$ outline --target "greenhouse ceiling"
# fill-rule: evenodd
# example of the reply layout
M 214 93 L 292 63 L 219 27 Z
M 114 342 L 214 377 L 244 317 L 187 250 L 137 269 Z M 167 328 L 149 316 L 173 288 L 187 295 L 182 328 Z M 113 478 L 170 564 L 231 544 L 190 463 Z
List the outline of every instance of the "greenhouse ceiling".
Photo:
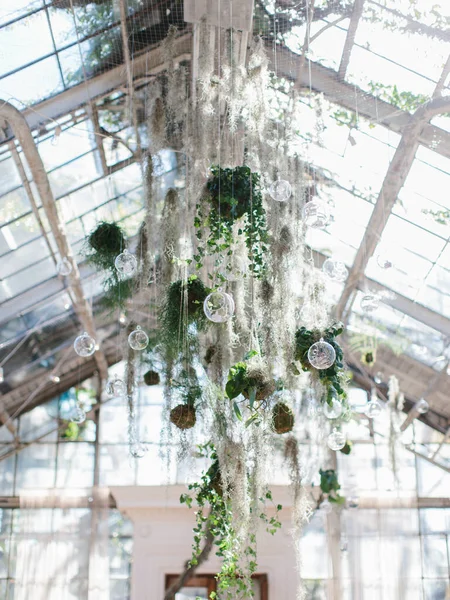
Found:
M 294 0 L 256 1 L 251 31 L 262 36 L 279 95 L 290 83 L 298 92 L 296 98 L 300 122 L 321 124 L 293 132 L 317 193 L 333 207 L 333 220 L 326 229 L 307 232 L 317 269 L 330 254 L 344 262 L 350 273 L 345 282 L 334 282 L 330 287 L 337 314 L 347 323 L 346 350 L 357 381 L 370 387 L 374 380 L 382 387 L 389 375 L 397 375 L 410 404 L 425 396 L 433 409 L 422 418 L 444 433 L 448 428 L 450 416 L 448 396 L 450 351 L 450 89 L 450 20 L 427 0 L 388 2 L 367 0 L 316 2 L 312 15 Z M 99 220 L 118 220 L 130 237 L 136 236 L 143 217 L 144 180 L 140 165 L 142 149 L 152 153 L 152 140 L 146 126 L 149 85 L 166 66 L 162 42 L 171 24 L 177 26 L 176 62 L 196 72 L 196 25 L 184 21 L 181 1 L 129 0 L 127 8 L 122 0 L 4 0 L 0 7 L 0 237 L 0 361 L 5 373 L 1 385 L 3 422 L 120 360 L 120 318 L 103 310 L 101 277 L 84 261 L 83 240 Z M 156 176 L 161 200 L 170 187 L 184 188 L 182 156 L 169 149 L 158 154 Z M 95 360 L 82 360 L 73 353 L 72 344 L 82 325 L 95 331 L 100 348 Z M 79 266 L 78 289 L 56 270 L 64 249 L 70 246 Z M 376 296 L 377 309 L 367 314 L 360 306 L 365 296 Z M 62 235 L 48 207 L 53 202 L 66 229 Z M 6 103 L 22 114 L 20 126 L 14 124 Z M 38 149 L 41 162 L 29 157 L 33 143 Z M 143 311 L 137 297 L 129 310 Z M 367 365 L 365 358 L 373 350 L 376 361 Z M 18 47 L 18 29 L 27 29 Z M 30 128 L 32 141 L 22 132 Z M 85 324 L 92 308 L 93 320 Z

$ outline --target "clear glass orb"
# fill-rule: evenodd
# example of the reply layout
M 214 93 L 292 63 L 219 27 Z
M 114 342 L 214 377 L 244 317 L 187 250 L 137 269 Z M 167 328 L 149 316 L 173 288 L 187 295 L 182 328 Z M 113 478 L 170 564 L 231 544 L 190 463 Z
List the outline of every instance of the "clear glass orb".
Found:
M 235 308 L 235 304 L 231 295 L 224 292 L 219 289 L 219 290 L 208 295 L 204 301 L 204 313 L 209 320 L 216 323 L 222 323 L 228 321 L 233 316 Z
M 327 440 L 327 444 L 330 449 L 334 451 L 339 451 L 345 446 L 346 442 L 346 436 L 335 428 L 328 436 Z
M 358 508 L 359 504 L 359 496 L 355 495 L 350 495 L 348 496 L 347 497 L 347 507 L 350 509 L 354 509 Z
M 136 326 L 138 327 L 128 335 L 128 343 L 130 347 L 134 350 L 140 351 L 145 349 L 149 343 L 149 339 L 146 333 L 142 330 L 140 326 Z
M 382 254 L 379 254 L 376 259 L 377 264 L 381 269 L 386 270 L 392 268 L 393 264 L 389 259 L 389 258 Z
M 303 208 L 302 213 L 303 220 L 307 226 L 320 229 L 325 227 L 329 223 L 330 219 L 330 213 L 327 205 L 323 201 L 317 200 L 313 200 L 306 203 Z
M 380 300 L 376 295 L 368 293 L 362 297 L 360 305 L 362 310 L 367 313 L 371 313 L 375 311 L 379 308 Z
M 57 264 L 56 269 L 57 269 L 57 273 L 62 276 L 67 276 L 71 273 L 73 269 L 72 264 L 68 258 L 67 257 L 63 257 Z
M 343 409 L 342 405 L 338 400 L 333 400 L 331 407 L 326 401 L 323 405 L 323 413 L 327 419 L 334 419 L 338 418 L 342 415 Z
M 336 354 L 334 349 L 332 345 L 322 339 L 315 343 L 309 348 L 308 353 L 308 360 L 311 365 L 315 368 L 320 370 L 327 369 L 333 365 L 336 358 Z
M 122 276 L 127 277 L 132 275 L 136 272 L 137 268 L 137 262 L 136 258 L 133 254 L 129 253 L 126 248 L 122 253 L 117 256 L 115 260 L 115 268 Z
M 419 414 L 423 414 L 427 413 L 429 410 L 429 403 L 423 398 L 422 398 L 416 403 L 415 408 Z
M 367 404 L 364 412 L 368 418 L 373 419 L 379 417 L 383 409 L 383 408 L 379 401 L 375 399 L 371 399 Z
M 374 382 L 377 384 L 381 384 L 382 383 L 384 379 L 384 375 L 383 372 L 379 371 L 375 374 L 374 378 Z
M 291 196 L 292 192 L 292 188 L 289 182 L 285 180 L 279 179 L 272 183 L 269 189 L 269 194 L 274 201 L 280 202 L 284 202 L 288 200 Z
M 348 275 L 348 271 L 345 265 L 342 261 L 338 261 L 331 258 L 327 258 L 323 264 L 322 269 L 325 274 L 331 279 L 337 281 L 342 282 L 346 280 Z
M 131 456 L 138 459 L 143 457 L 148 450 L 148 449 L 145 445 L 140 442 L 135 442 L 130 445 L 129 450 Z
M 124 395 L 126 392 L 126 385 L 124 381 L 115 376 L 113 379 L 109 379 L 106 384 L 105 389 L 107 394 L 112 397 L 118 397 Z
M 84 409 L 79 405 L 76 405 L 76 406 L 72 414 L 71 413 L 70 421 L 74 423 L 79 424 L 83 423 L 86 419 L 86 413 Z
M 74 349 L 77 354 L 82 357 L 88 357 L 93 355 L 96 349 L 96 342 L 88 333 L 84 332 L 74 340 Z

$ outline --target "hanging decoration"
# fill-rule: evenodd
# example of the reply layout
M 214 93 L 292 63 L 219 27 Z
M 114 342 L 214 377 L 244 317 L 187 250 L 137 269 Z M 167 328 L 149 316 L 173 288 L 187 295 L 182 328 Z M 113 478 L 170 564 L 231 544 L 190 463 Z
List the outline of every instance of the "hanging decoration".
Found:
M 84 332 L 76 338 L 74 342 L 74 349 L 77 354 L 82 357 L 87 357 L 91 356 L 95 353 L 96 347 L 96 341 L 86 332 Z

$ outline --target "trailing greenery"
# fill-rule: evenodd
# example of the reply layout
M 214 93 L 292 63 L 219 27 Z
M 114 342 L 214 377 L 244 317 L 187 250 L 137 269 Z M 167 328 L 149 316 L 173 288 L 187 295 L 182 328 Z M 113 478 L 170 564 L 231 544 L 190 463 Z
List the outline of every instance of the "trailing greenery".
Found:
M 369 83 L 370 93 L 379 97 L 392 105 L 397 107 L 402 110 L 410 112 L 414 112 L 418 107 L 430 100 L 428 96 L 421 94 L 417 94 L 407 91 L 399 91 L 396 85 L 385 85 L 378 82 L 370 81 Z
M 259 278 L 263 277 L 266 267 L 266 259 L 268 236 L 265 211 L 263 205 L 263 199 L 260 187 L 260 177 L 258 173 L 252 172 L 248 166 L 238 166 L 233 169 L 214 166 L 211 169 L 212 176 L 206 186 L 206 193 L 201 201 L 196 206 L 197 212 L 194 222 L 197 232 L 198 245 L 197 254 L 193 256 L 197 269 L 202 268 L 205 255 L 216 255 L 216 267 L 220 267 L 225 256 L 230 257 L 232 253 L 233 235 L 233 226 L 235 222 L 243 217 L 242 224 L 238 230 L 238 235 L 244 235 L 250 264 L 250 268 L 254 275 Z M 218 270 L 217 277 L 222 280 L 226 280 L 227 276 Z M 209 234 L 206 240 L 203 239 L 205 226 L 209 228 Z M 209 202 L 209 212 L 205 211 L 205 202 Z M 226 270 L 230 269 L 228 264 Z
M 328 495 L 328 499 L 331 503 L 335 503 L 341 505 L 345 503 L 345 498 L 339 494 L 340 486 L 336 472 L 332 469 L 325 470 L 319 469 L 320 477 L 320 488 L 323 493 Z
M 260 418 L 260 410 L 266 407 L 268 397 L 272 395 L 276 388 L 276 383 L 267 373 L 261 365 L 255 366 L 243 361 L 237 363 L 230 368 L 225 389 L 227 395 L 230 400 L 234 400 L 233 406 L 236 417 L 240 420 L 244 419 L 240 408 L 235 399 L 242 394 L 248 402 L 248 409 L 250 410 L 251 416 L 246 420 L 245 425 L 248 426 L 254 422 L 258 422 Z M 258 354 L 256 351 L 249 351 L 243 360 L 247 361 Z
M 334 398 L 345 402 L 347 395 L 344 386 L 347 379 L 343 362 L 343 352 L 341 347 L 336 341 L 336 337 L 342 333 L 344 329 L 342 323 L 338 323 L 322 332 L 318 330 L 309 330 L 304 327 L 299 328 L 295 335 L 296 339 L 295 360 L 299 361 L 304 371 L 308 371 L 314 374 L 326 388 L 326 401 L 331 406 Z M 334 348 L 336 355 L 336 359 L 332 366 L 327 369 L 319 370 L 314 368 L 310 363 L 308 359 L 308 349 L 315 343 L 322 339 L 330 344 Z
M 124 251 L 127 246 L 126 238 L 122 229 L 115 223 L 109 223 L 104 221 L 99 223 L 93 231 L 86 238 L 84 249 L 87 261 L 91 264 L 98 270 L 104 272 L 104 276 L 103 285 L 105 293 L 102 299 L 104 306 L 112 310 L 118 308 L 124 308 L 126 300 L 132 296 L 135 288 L 135 283 L 134 278 L 122 279 L 116 269 L 114 264 L 117 256 Z
M 243 547 L 236 534 L 231 504 L 222 488 L 220 480 L 220 467 L 217 454 L 213 444 L 209 442 L 198 447 L 200 455 L 208 457 L 212 462 L 211 466 L 202 475 L 199 481 L 188 486 L 189 492 L 181 495 L 180 502 L 191 508 L 194 504 L 196 508 L 196 524 L 194 528 L 194 540 L 190 565 L 197 565 L 200 557 L 202 542 L 208 535 L 212 535 L 217 555 L 222 561 L 221 570 L 216 574 L 217 586 L 217 592 L 212 592 L 209 600 L 234 600 L 238 597 L 242 599 L 255 597 L 252 587 L 251 577 L 257 569 L 256 537 L 254 533 L 249 534 L 247 542 Z M 266 514 L 265 505 L 267 500 L 273 502 L 272 495 L 269 490 L 264 497 L 259 498 L 259 502 L 262 506 L 258 516 L 265 525 L 266 531 L 272 535 L 282 526 L 277 515 L 282 508 L 281 504 L 275 506 L 275 515 L 270 517 Z M 246 569 L 241 566 L 242 558 L 247 562 Z
M 168 287 L 161 311 L 160 316 L 162 342 L 170 355 L 175 356 L 179 351 L 188 338 L 196 337 L 197 332 L 206 328 L 208 321 L 203 310 L 203 302 L 210 291 L 196 275 L 192 275 L 186 280 L 179 280 L 173 283 Z M 189 325 L 195 325 L 196 333 L 190 331 Z
M 425 214 L 432 216 L 436 222 L 443 225 L 447 225 L 449 223 L 450 219 L 450 210 L 446 209 L 439 210 L 435 211 L 427 209 L 423 209 L 422 212 Z

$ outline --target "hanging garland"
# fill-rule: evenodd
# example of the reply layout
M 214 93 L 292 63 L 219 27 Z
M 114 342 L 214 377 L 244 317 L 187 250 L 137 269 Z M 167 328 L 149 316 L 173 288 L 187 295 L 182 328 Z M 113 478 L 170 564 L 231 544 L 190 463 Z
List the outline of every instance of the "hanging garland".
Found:
M 228 263 L 225 268 L 225 273 L 220 272 L 219 268 L 223 265 L 224 257 L 232 256 L 232 245 L 234 241 L 233 225 L 238 224 L 237 235 L 244 235 L 251 271 L 256 278 L 263 278 L 266 268 L 266 263 L 267 244 L 269 239 L 266 222 L 266 217 L 260 185 L 260 178 L 258 173 L 252 172 L 248 166 L 238 166 L 233 169 L 214 166 L 210 168 L 212 175 L 206 185 L 206 189 L 201 200 L 196 206 L 197 212 L 194 222 L 198 242 L 197 253 L 194 257 L 197 269 L 201 269 L 206 255 L 212 255 L 216 256 L 217 277 L 223 281 L 227 280 Z M 203 238 L 205 229 L 209 229 L 209 233 L 206 239 Z

